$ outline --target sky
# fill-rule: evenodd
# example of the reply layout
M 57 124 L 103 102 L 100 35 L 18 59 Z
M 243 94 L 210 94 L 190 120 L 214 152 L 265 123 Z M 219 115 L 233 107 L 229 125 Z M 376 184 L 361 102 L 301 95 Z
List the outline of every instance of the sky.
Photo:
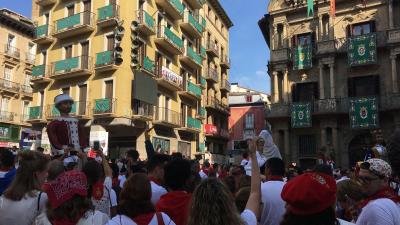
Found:
M 230 78 L 230 82 L 238 82 L 241 86 L 250 88 L 263 92 L 270 93 L 270 81 L 267 72 L 267 65 L 269 58 L 269 50 L 262 35 L 257 23 L 266 13 L 269 0 L 220 0 L 228 15 L 232 20 L 234 25 L 230 30 L 230 55 L 231 61 Z M 31 18 L 31 10 L 32 0 L 0 0 L 0 8 L 7 8 Z

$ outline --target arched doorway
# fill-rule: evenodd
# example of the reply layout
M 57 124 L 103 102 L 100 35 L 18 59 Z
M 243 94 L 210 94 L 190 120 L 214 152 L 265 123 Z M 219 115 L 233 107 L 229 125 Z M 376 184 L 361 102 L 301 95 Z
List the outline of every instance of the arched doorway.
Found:
M 352 167 L 359 161 L 363 161 L 365 156 L 367 152 L 367 149 L 371 147 L 373 142 L 372 136 L 369 131 L 366 131 L 362 133 L 355 136 L 350 142 L 348 146 L 349 161 L 349 165 Z

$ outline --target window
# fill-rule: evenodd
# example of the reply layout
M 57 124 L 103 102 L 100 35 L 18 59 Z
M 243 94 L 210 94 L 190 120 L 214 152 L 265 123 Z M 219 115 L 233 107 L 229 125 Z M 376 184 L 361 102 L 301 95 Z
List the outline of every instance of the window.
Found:
M 47 59 L 47 51 L 43 51 L 41 52 L 42 56 L 42 65 L 46 65 Z
M 113 97 L 113 80 L 107 80 L 109 81 L 105 81 L 105 98 L 110 99 L 114 98 Z
M 7 67 L 7 65 L 4 69 L 4 86 L 9 87 L 9 89 L 12 85 L 11 81 L 12 79 L 12 69 L 11 67 Z
M 1 111 L 6 112 L 8 112 L 9 108 L 9 104 L 10 100 L 11 99 L 3 97 L 1 100 Z
M 299 156 L 302 157 L 316 156 L 316 140 L 314 135 L 299 135 L 298 138 L 298 144 Z
M 24 83 L 24 85 L 30 87 L 30 83 L 31 79 L 32 76 L 29 74 L 25 74 Z
M 246 101 L 247 103 L 251 103 L 252 101 L 252 95 L 247 95 L 246 97 Z
M 329 15 L 325 14 L 324 16 L 323 14 L 322 21 L 322 27 L 321 31 L 322 33 L 321 35 L 323 40 L 328 40 L 329 34 Z
M 85 115 L 86 113 L 86 108 L 87 92 L 87 85 L 85 84 L 79 86 L 79 115 Z
M 178 152 L 182 153 L 182 155 L 186 158 L 190 158 L 191 154 L 191 143 L 184 142 L 180 141 L 178 141 Z
M 16 44 L 16 39 L 14 35 L 10 34 L 8 36 L 8 40 L 7 45 L 10 46 L 15 46 Z
M 301 83 L 293 84 L 292 87 L 292 98 L 293 102 L 307 102 L 312 101 L 319 98 L 319 94 L 318 83 L 316 82 L 310 82 L 306 83 Z
M 292 45 L 295 46 L 307 46 L 313 43 L 314 41 L 315 34 L 313 33 L 307 33 L 303 34 L 299 34 L 292 37 Z
M 23 104 L 22 115 L 29 115 L 29 101 L 24 101 Z
M 253 129 L 254 127 L 254 114 L 252 113 L 247 113 L 245 117 L 245 129 Z
M 44 103 L 44 91 L 40 91 L 39 94 L 40 92 L 40 103 L 41 109 L 43 107 Z
M 74 15 L 74 5 L 73 4 L 66 7 L 67 9 L 67 15 L 68 17 Z
M 72 56 L 72 45 L 68 45 L 70 46 L 66 46 L 64 47 L 65 51 L 65 58 L 68 59 L 66 58 L 71 58 Z
M 152 144 L 153 142 L 153 146 L 156 152 L 164 154 L 170 154 L 170 140 L 166 139 L 159 138 L 155 137 L 153 137 Z
M 170 60 L 168 59 L 166 59 L 166 67 L 169 69 L 171 69 L 171 64 L 172 64 Z
M 360 97 L 371 96 L 375 96 L 379 95 L 380 90 L 379 89 L 380 80 L 379 82 L 379 76 L 365 76 L 363 77 L 357 77 L 349 78 L 348 81 L 348 96 L 351 97 Z
M 107 50 L 110 51 L 114 50 L 115 41 L 113 33 L 112 35 L 108 35 L 106 36 L 107 42 Z
M 45 24 L 49 24 L 49 13 L 45 13 L 44 15 L 45 19 Z
M 282 48 L 283 46 L 283 26 L 282 24 L 278 24 L 277 27 L 277 48 Z
M 375 21 L 371 21 L 363 23 L 355 24 L 348 26 L 348 32 L 347 30 L 348 35 L 350 34 L 349 30 L 349 28 L 351 32 L 351 36 L 355 36 L 368 34 L 374 32 L 375 32 Z

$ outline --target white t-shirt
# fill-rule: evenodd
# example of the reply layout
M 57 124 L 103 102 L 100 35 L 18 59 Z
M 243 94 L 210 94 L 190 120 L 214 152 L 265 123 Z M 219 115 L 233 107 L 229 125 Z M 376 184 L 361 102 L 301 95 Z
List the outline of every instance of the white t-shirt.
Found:
M 340 225 L 356 225 L 353 223 L 351 223 L 347 221 L 340 219 L 336 219 L 338 220 Z
M 76 225 L 104 225 L 109 221 L 109 217 L 105 214 L 96 210 L 97 211 L 90 211 L 86 212 L 84 216 L 82 217 L 81 218 Z M 45 213 L 41 213 L 37 218 L 34 224 L 35 225 L 51 225 L 50 221 L 48 219 L 46 214 Z
M 376 200 L 370 201 L 362 210 L 360 215 L 357 220 L 357 225 L 400 225 L 400 205 L 387 198 L 382 198 Z
M 151 185 L 152 193 L 151 202 L 155 205 L 159 200 L 161 196 L 167 193 L 167 190 L 163 187 L 159 185 L 152 181 L 151 180 Z
M 123 186 L 126 180 L 126 176 L 124 175 L 120 175 L 118 176 L 119 182 L 120 189 L 121 188 L 123 188 Z
M 39 201 L 39 191 L 35 191 L 33 197 L 26 195 L 23 199 L 19 201 L 15 201 L 5 198 L 4 196 L 0 197 L 0 225 L 31 225 L 34 223 L 35 219 L 39 214 L 45 210 L 45 206 L 48 198 L 46 193 L 41 192 Z M 39 211 L 38 208 L 38 202 L 39 204 Z
M 281 195 L 282 190 L 285 183 L 282 181 L 269 181 L 261 184 L 261 196 L 262 194 L 261 200 L 263 204 L 262 212 L 261 216 L 260 225 L 279 225 L 281 222 L 286 211 L 285 206 L 285 202 L 282 200 Z
M 267 160 L 267 159 L 264 155 L 260 154 L 257 150 L 256 153 L 257 163 L 260 168 L 261 167 L 264 165 Z M 246 170 L 246 175 L 251 176 L 251 168 L 252 164 L 251 159 L 247 162 L 249 163 L 245 166 L 244 165 L 245 172 Z
M 245 209 L 241 214 L 241 218 L 242 218 L 244 222 L 246 222 L 247 225 L 257 225 L 257 220 L 256 216 L 251 210 L 247 209 Z
M 208 175 L 203 172 L 205 171 L 201 170 L 199 172 L 199 177 L 200 175 L 201 179 L 205 179 L 208 178 Z
M 249 163 L 249 160 L 245 159 L 242 159 L 241 163 L 239 164 L 244 167 L 245 166 Z
M 118 215 L 114 217 L 105 225 L 137 225 L 133 220 L 128 217 L 124 215 Z M 176 225 L 170 218 L 167 214 L 163 213 L 162 214 L 163 220 L 165 225 Z M 157 216 L 155 213 L 149 224 L 150 225 L 158 225 Z
M 97 200 L 92 197 L 92 202 L 95 208 L 95 210 L 97 210 L 104 213 L 108 216 L 110 217 L 111 215 L 110 207 L 118 205 L 116 203 L 116 195 L 114 192 L 115 196 L 115 202 L 114 200 L 115 205 L 113 205 L 111 194 L 113 190 L 112 189 L 112 182 L 111 177 L 106 177 L 104 183 L 103 197 L 99 200 Z

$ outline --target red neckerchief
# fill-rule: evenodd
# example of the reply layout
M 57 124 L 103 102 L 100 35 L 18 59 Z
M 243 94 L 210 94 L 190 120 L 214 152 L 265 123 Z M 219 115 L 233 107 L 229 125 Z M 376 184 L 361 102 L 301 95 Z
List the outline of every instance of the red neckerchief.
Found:
M 156 214 L 153 212 L 150 213 L 137 216 L 134 218 L 131 219 L 137 224 L 140 225 L 148 225 L 154 216 Z
M 369 197 L 360 203 L 359 207 L 362 208 L 364 207 L 371 201 L 382 198 L 386 198 L 391 200 L 396 203 L 399 203 L 400 201 L 400 197 L 397 195 L 396 194 L 393 189 L 389 187 L 385 187 L 373 195 Z
M 267 179 L 267 181 L 284 181 L 283 176 L 269 176 Z
M 160 186 L 161 186 L 161 184 L 160 180 L 155 178 L 155 177 L 150 176 L 149 179 L 149 180 L 154 182 L 156 184 Z

